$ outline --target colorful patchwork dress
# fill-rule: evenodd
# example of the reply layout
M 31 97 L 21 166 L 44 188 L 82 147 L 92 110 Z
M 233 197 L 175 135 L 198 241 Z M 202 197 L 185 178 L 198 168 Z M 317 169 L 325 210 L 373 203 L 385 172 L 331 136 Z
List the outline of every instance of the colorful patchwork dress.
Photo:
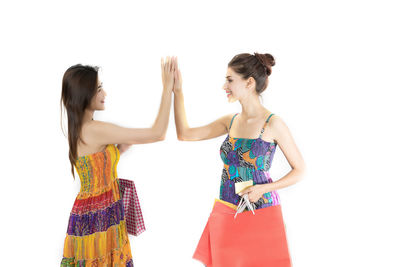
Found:
M 61 266 L 88 267 L 97 266 L 101 267 L 116 266 L 133 267 L 133 263 L 127 229 L 126 221 L 124 215 L 124 209 L 120 184 L 117 173 L 117 166 L 120 155 L 118 148 L 114 144 L 110 144 L 102 151 L 77 158 L 75 167 L 80 178 L 81 184 L 81 189 L 77 196 L 70 215 L 66 237 L 64 243 L 64 247 L 63 258 L 61 262 Z
M 237 205 L 240 200 L 240 196 L 235 193 L 235 183 L 244 181 L 253 180 L 255 184 L 263 184 L 273 182 L 269 175 L 269 171 L 273 158 L 276 149 L 277 143 L 264 141 L 262 137 L 266 125 L 273 114 L 271 114 L 265 123 L 258 138 L 256 139 L 237 138 L 231 137 L 229 133 L 227 137 L 224 141 L 220 149 L 220 155 L 224 165 L 221 178 L 220 195 L 220 199 L 231 203 Z M 253 204 L 255 209 L 267 207 L 280 204 L 279 194 L 275 191 L 271 191 L 263 195 L 257 202 Z M 235 114 L 232 119 L 229 129 L 230 129 L 234 119 L 237 114 Z
M 253 184 L 264 184 L 273 182 L 268 172 L 278 143 L 265 141 L 261 139 L 265 127 L 273 113 L 268 117 L 257 139 L 237 138 L 231 137 L 229 132 L 236 113 L 231 120 L 227 136 L 220 148 L 220 155 L 224 165 L 222 173 L 220 189 L 220 199 L 216 199 L 211 213 L 194 254 L 193 258 L 199 260 L 208 267 L 263 267 L 267 266 L 280 267 L 290 267 L 291 263 L 286 236 L 285 228 L 282 216 L 279 196 L 276 191 L 267 192 L 256 202 L 251 204 L 255 210 L 255 214 L 247 210 L 238 214 L 236 218 L 234 216 L 241 197 L 235 193 L 235 183 L 244 181 L 253 180 Z

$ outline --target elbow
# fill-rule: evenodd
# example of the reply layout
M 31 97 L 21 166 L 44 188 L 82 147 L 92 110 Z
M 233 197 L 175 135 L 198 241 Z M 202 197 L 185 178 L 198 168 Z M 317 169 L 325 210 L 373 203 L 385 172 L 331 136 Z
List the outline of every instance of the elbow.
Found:
M 162 134 L 164 135 L 159 136 L 158 141 L 164 141 L 166 138 L 166 134 Z
M 180 141 L 191 141 L 190 137 L 188 137 L 188 136 L 181 133 L 180 133 L 178 134 L 177 135 L 177 139 Z
M 191 132 L 189 128 L 184 128 L 186 129 L 180 129 L 178 130 L 177 128 L 176 133 L 176 137 L 177 137 L 179 141 L 193 141 L 191 134 Z
M 180 141 L 185 141 L 187 140 L 185 135 L 183 131 L 182 130 L 180 131 L 177 130 L 177 139 Z
M 299 166 L 293 167 L 291 171 L 293 178 L 292 177 L 293 184 L 295 184 L 303 180 L 304 180 L 305 175 L 306 173 L 306 169 L 305 165 L 301 164 L 303 165 Z
M 166 129 L 162 129 L 154 127 L 153 127 L 151 136 L 150 140 L 152 140 L 149 142 L 157 142 L 165 140 L 166 136 Z
M 299 182 L 305 179 L 307 171 L 307 169 L 305 165 L 303 165 L 300 169 L 299 167 L 298 174 L 299 172 L 297 182 Z
M 164 141 L 166 138 L 166 133 L 164 132 L 160 133 L 159 133 L 155 136 L 155 140 L 156 142 L 160 141 Z

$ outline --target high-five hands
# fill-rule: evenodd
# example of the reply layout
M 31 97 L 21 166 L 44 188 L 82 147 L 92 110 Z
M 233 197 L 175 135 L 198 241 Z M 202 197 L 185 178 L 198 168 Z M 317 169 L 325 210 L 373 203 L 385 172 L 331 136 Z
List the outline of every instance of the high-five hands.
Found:
M 182 89 L 182 82 L 181 73 L 178 67 L 177 57 L 166 57 L 164 61 L 164 58 L 161 59 L 162 79 L 164 90 L 166 90 L 169 92 L 173 91 L 175 93 L 179 93 Z
M 182 80 L 181 73 L 178 67 L 178 64 L 177 57 L 175 57 L 174 66 L 174 84 L 173 91 L 175 94 L 181 91 L 182 89 Z
M 167 91 L 168 92 L 172 92 L 174 85 L 174 78 L 176 62 L 176 57 L 166 57 L 166 59 L 162 58 L 161 59 L 162 80 L 163 85 L 163 89 Z

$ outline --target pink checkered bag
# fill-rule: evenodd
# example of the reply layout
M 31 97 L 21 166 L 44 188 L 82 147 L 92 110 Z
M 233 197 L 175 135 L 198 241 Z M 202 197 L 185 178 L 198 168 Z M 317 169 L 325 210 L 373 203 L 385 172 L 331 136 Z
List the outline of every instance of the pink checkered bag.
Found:
M 120 189 L 122 196 L 124 211 L 125 218 L 126 220 L 127 230 L 129 234 L 137 236 L 146 230 L 138 197 L 134 183 L 132 180 L 118 178 L 119 180 Z

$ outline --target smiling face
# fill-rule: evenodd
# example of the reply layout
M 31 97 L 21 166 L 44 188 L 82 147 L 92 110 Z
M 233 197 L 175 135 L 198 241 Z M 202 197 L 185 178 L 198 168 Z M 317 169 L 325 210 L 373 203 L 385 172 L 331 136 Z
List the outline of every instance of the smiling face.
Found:
M 231 103 L 244 98 L 248 96 L 248 94 L 253 90 L 254 92 L 254 79 L 250 77 L 249 79 L 244 79 L 238 74 L 230 68 L 228 67 L 226 75 L 226 81 L 223 87 L 223 88 L 226 92 L 228 99 L 229 102 Z
M 91 109 L 96 110 L 104 110 L 105 108 L 105 98 L 107 94 L 106 93 L 103 88 L 102 84 L 103 83 L 98 80 L 97 87 L 97 91 L 96 95 L 92 98 L 91 105 Z

